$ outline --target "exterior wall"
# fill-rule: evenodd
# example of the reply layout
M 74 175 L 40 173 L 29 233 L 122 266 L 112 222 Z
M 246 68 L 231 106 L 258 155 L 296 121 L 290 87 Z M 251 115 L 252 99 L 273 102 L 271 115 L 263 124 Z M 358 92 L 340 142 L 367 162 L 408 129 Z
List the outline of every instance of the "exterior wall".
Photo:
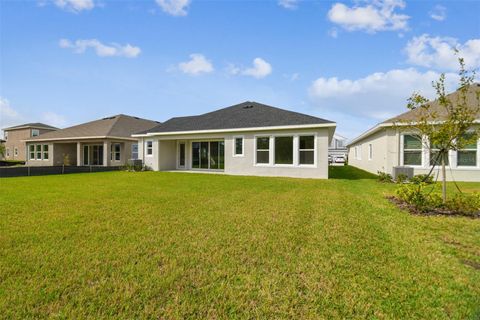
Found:
M 403 151 L 402 142 L 402 137 L 403 133 L 394 128 L 390 127 L 381 130 L 349 146 L 349 164 L 359 168 L 376 174 L 378 170 L 392 174 L 394 167 L 403 165 L 402 156 Z M 449 151 L 449 161 L 452 166 L 447 166 L 447 180 L 480 182 L 480 139 L 477 143 L 477 167 L 457 167 L 456 151 Z M 422 174 L 426 174 L 430 172 L 430 156 L 428 148 L 424 148 L 422 155 L 422 166 L 412 166 L 414 169 L 414 175 Z M 355 146 L 362 146 L 362 154 L 361 159 L 355 159 Z M 373 144 L 373 159 L 368 161 L 368 144 Z M 433 173 L 435 177 L 441 178 L 441 171 L 440 167 L 436 167 Z
M 192 141 L 224 140 L 225 144 L 225 168 L 224 173 L 236 175 L 277 176 L 311 178 L 328 178 L 328 162 L 329 128 L 316 128 L 314 129 L 252 132 L 220 134 L 184 135 L 144 138 L 139 139 L 139 158 L 144 160 L 144 164 L 155 170 L 170 170 L 174 169 L 185 170 L 203 170 L 201 169 L 192 169 L 191 164 L 191 149 Z M 295 165 L 255 164 L 255 140 L 256 136 L 264 136 L 291 135 L 295 137 L 299 135 L 308 135 L 310 134 L 315 136 L 315 165 Z M 186 144 L 186 163 L 185 168 L 178 168 L 178 144 L 182 142 Z M 244 156 L 234 156 L 233 152 L 234 144 L 234 137 L 243 136 L 244 150 Z M 147 141 L 152 141 L 153 145 L 153 154 L 150 156 L 146 155 L 146 145 Z M 298 163 L 298 156 L 297 151 L 298 140 L 294 137 L 294 163 Z M 270 153 L 271 160 L 273 159 L 274 149 L 271 142 Z
M 26 143 L 22 140 L 28 139 L 32 137 L 32 130 L 37 128 L 23 128 L 25 129 L 4 130 L 8 137 L 7 141 L 5 142 L 5 146 L 9 151 L 9 156 L 4 157 L 6 160 L 10 160 L 27 161 L 27 152 Z M 55 130 L 43 129 L 38 129 L 40 134 L 41 134 Z M 15 149 L 16 147 L 19 155 L 15 155 Z
M 75 166 L 77 165 L 77 147 L 76 143 L 56 143 L 54 144 L 53 145 L 53 165 L 58 166 L 59 166 L 63 165 L 64 159 L 64 155 L 68 155 L 69 159 L 70 165 Z

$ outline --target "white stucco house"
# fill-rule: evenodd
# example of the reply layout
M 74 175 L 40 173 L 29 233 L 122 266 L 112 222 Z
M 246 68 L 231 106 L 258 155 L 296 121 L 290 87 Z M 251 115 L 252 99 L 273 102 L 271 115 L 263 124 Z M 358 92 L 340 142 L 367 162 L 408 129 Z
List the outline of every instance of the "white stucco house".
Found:
M 328 178 L 328 147 L 335 132 L 336 124 L 327 120 L 254 102 L 246 102 L 201 115 L 173 118 L 151 129 L 132 135 L 139 140 L 139 159 L 142 159 L 145 165 L 157 171 L 169 171 L 173 170 L 222 172 L 234 175 L 278 176 L 312 178 Z
M 382 122 L 362 134 L 348 143 L 349 155 L 349 164 L 359 168 L 376 174 L 379 171 L 393 174 L 394 167 L 412 167 L 415 175 L 428 173 L 434 160 L 436 150 L 428 145 L 427 137 L 423 137 L 424 144 L 413 133 L 401 128 L 402 121 L 414 121 L 418 110 L 413 110 Z M 448 156 L 447 179 L 458 181 L 480 181 L 480 140 L 462 150 L 456 151 L 450 150 Z M 468 88 L 467 105 L 476 106 L 478 102 L 477 97 L 480 93 L 480 84 L 473 84 Z M 435 101 L 431 101 L 430 110 L 438 112 L 440 116 L 445 113 L 440 105 Z M 452 101 L 456 101 L 459 92 L 453 92 L 447 97 Z M 433 170 L 435 174 L 439 175 L 440 165 Z M 480 123 L 480 113 L 476 122 Z

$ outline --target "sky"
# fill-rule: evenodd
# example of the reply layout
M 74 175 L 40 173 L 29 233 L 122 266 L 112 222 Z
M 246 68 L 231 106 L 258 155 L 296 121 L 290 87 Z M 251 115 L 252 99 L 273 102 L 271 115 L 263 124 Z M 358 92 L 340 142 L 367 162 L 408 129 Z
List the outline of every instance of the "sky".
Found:
M 457 80 L 458 65 L 455 48 L 464 59 L 469 69 L 478 69 L 480 65 L 480 0 L 452 1 L 359 0 L 355 1 L 273 0 L 251 1 L 157 0 L 130 1 L 88 0 L 0 0 L 0 128 L 27 122 L 43 122 L 61 128 L 121 113 L 164 122 L 172 117 L 200 114 L 246 101 L 255 101 L 337 122 L 337 133 L 351 139 L 375 124 L 406 110 L 407 99 L 415 90 L 431 98 L 435 96 L 430 83 L 445 72 L 449 89 L 454 91 Z

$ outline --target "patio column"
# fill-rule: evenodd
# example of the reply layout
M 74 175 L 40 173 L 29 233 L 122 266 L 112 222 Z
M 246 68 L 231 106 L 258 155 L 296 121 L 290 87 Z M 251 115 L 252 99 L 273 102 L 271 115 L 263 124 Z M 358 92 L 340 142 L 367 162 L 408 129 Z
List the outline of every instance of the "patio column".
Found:
M 109 145 L 108 141 L 104 141 L 103 144 L 103 166 L 108 166 L 110 158 L 109 157 Z
M 79 142 L 77 142 L 77 166 L 81 166 L 82 165 L 81 148 L 81 143 Z

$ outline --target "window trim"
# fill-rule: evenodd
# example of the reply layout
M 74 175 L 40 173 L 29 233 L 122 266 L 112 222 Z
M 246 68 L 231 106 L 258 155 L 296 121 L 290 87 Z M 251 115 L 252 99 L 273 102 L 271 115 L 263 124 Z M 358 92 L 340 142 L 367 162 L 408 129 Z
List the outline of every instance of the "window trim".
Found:
M 354 151 L 355 154 L 354 155 L 356 160 L 362 160 L 362 145 L 360 144 L 361 145 L 356 145 Z
M 35 148 L 35 144 L 29 144 L 28 147 L 28 153 L 29 155 L 28 160 L 35 160 L 35 153 L 36 155 Z M 33 154 L 33 158 L 32 156 Z
M 145 156 L 148 157 L 153 157 L 153 140 L 145 140 Z M 151 145 L 149 148 L 148 144 L 151 143 Z M 149 150 L 151 150 L 151 152 L 149 155 Z
M 18 149 L 16 146 L 14 149 L 14 156 L 18 156 Z
M 429 159 L 424 159 L 426 158 L 425 153 L 429 154 L 429 150 L 425 150 L 424 141 L 425 140 L 423 136 L 420 138 L 422 139 L 420 151 L 421 153 L 421 164 L 419 165 L 415 165 L 405 164 L 404 161 L 404 151 L 405 153 L 404 144 L 404 136 L 407 135 L 415 135 L 415 133 L 407 132 L 403 133 L 401 133 L 400 138 L 400 160 L 401 166 L 406 166 L 414 168 L 424 168 L 425 163 L 429 163 Z M 407 151 L 411 150 L 412 151 L 419 150 L 417 149 L 406 149 Z
M 115 142 L 110 144 L 110 160 L 113 162 L 121 162 L 121 143 Z M 119 152 L 115 151 L 115 147 L 118 145 L 119 147 Z M 118 152 L 119 158 L 117 161 L 116 156 Z
M 47 161 L 48 161 L 50 157 L 49 149 L 50 149 L 48 144 L 42 144 L 42 159 L 40 160 Z M 45 158 L 45 153 L 47 154 L 47 158 Z M 45 147 L 47 147 L 47 151 L 45 151 Z
M 455 152 L 455 162 L 456 168 L 463 169 L 478 169 L 480 166 L 480 155 L 479 151 L 480 147 L 480 139 L 478 139 L 476 149 L 472 149 L 464 148 L 460 149 Z M 458 152 L 461 151 L 476 151 L 476 165 L 474 166 L 472 166 L 458 165 Z
M 38 129 L 31 129 L 31 135 L 32 137 L 36 137 L 40 135 L 40 130 Z M 34 132 L 38 133 L 35 135 Z
M 370 162 L 373 158 L 373 145 L 374 144 L 370 143 L 368 145 L 368 159 Z
M 139 158 L 139 145 L 137 141 L 137 143 L 133 142 L 135 143 L 132 143 L 130 147 L 131 155 L 131 159 L 134 160 L 138 160 Z M 137 150 L 136 152 L 133 151 L 135 145 Z M 136 158 L 132 155 L 136 154 L 137 155 Z
M 254 134 L 254 148 L 253 165 L 258 167 L 287 168 L 318 168 L 318 163 L 317 159 L 318 155 L 318 136 L 316 132 L 304 132 L 300 133 L 284 133 L 262 134 Z M 293 164 L 274 164 L 275 146 L 275 137 L 283 137 L 293 137 Z M 314 136 L 314 164 L 299 164 L 299 136 Z M 269 163 L 257 163 L 257 137 L 269 137 Z
M 6 157 L 10 157 L 10 148 L 6 148 Z
M 245 155 L 245 137 L 242 135 L 238 135 L 240 136 L 233 136 L 233 151 L 232 156 L 235 157 L 244 157 Z M 238 139 L 242 139 L 242 150 L 241 154 L 237 154 L 236 151 L 236 140 Z

